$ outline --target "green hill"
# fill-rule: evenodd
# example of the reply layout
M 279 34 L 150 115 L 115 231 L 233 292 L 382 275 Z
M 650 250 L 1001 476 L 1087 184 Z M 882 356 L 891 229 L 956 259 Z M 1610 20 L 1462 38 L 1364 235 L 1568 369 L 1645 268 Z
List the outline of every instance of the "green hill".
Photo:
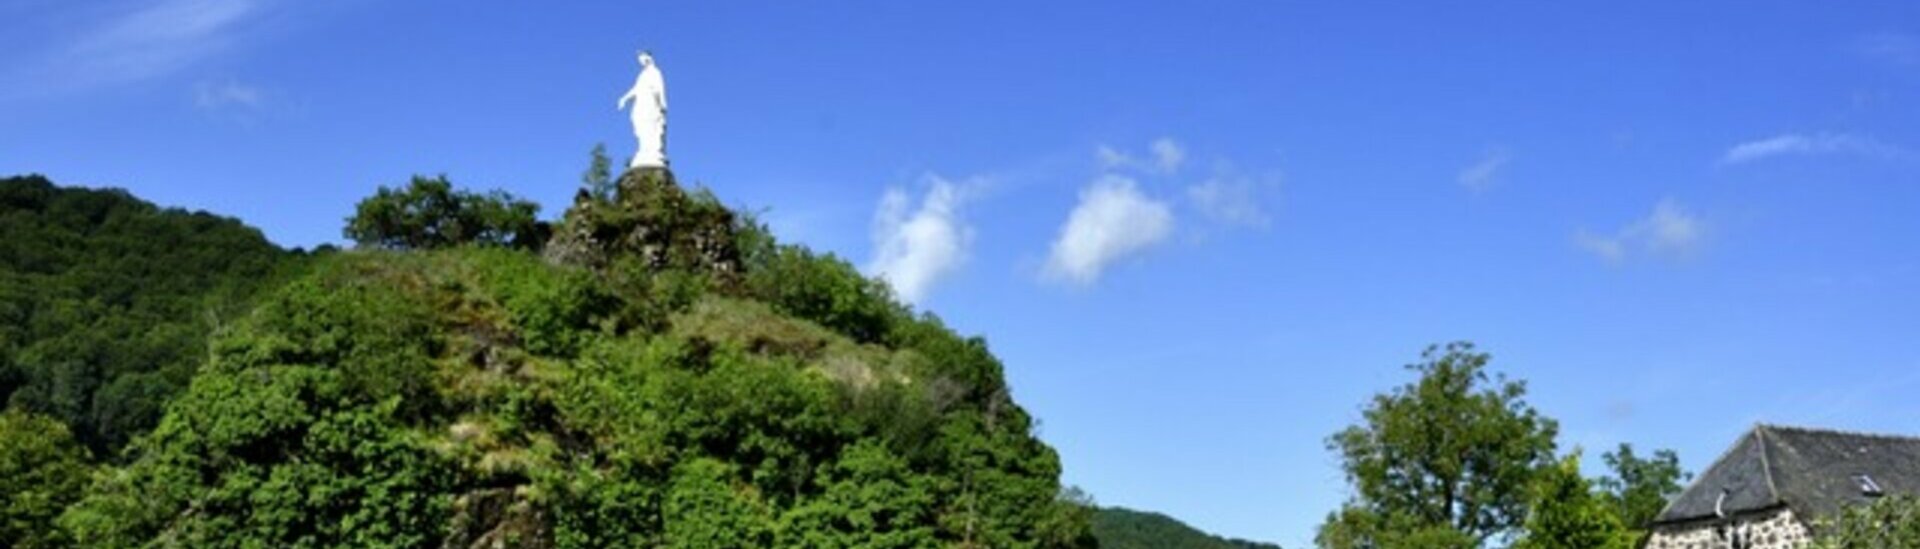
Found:
M 123 191 L 60 188 L 39 176 L 0 178 L 0 304 L 0 403 L 56 417 L 97 454 L 109 456 L 158 420 L 163 402 L 185 387 L 206 353 L 205 340 L 213 330 L 244 313 L 246 301 L 294 256 L 265 241 L 260 232 L 237 221 L 203 212 L 158 208 Z
M 1280 545 L 1218 537 L 1199 530 L 1163 514 L 1113 507 L 1098 508 L 1092 520 L 1092 530 L 1102 549 L 1280 549 Z
M 59 423 L 15 412 L 0 417 L 0 478 L 22 512 L 1 518 L 0 543 L 26 546 L 359 547 L 1092 547 L 1089 509 L 1061 497 L 1057 455 L 1032 435 L 1033 420 L 1010 398 L 1000 365 L 982 339 L 958 336 L 930 315 L 913 313 L 842 260 L 777 243 L 763 228 L 653 171 L 623 176 L 611 197 L 583 195 L 555 228 L 545 257 L 533 250 L 472 244 L 421 249 L 356 251 L 317 255 L 210 330 L 189 360 L 191 379 L 166 405 L 156 428 L 128 445 L 125 464 L 79 465 Z M 83 491 L 66 490 L 77 467 L 97 469 Z

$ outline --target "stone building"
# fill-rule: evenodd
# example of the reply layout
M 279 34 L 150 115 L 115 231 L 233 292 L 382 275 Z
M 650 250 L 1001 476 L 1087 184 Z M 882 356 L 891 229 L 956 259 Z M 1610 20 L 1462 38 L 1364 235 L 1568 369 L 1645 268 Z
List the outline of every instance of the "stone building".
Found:
M 1659 514 L 1644 547 L 1648 549 L 1790 549 L 1804 547 L 1809 544 L 1815 521 L 1847 506 L 1863 504 L 1888 494 L 1920 494 L 1920 438 L 1792 427 L 1761 424 L 1748 431 Z

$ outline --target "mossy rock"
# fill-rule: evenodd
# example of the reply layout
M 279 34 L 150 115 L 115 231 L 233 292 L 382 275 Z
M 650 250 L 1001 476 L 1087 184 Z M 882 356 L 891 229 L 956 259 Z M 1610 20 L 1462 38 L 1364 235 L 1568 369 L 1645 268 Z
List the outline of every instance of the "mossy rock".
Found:
M 617 182 L 614 197 L 596 196 L 583 189 L 561 221 L 545 249 L 545 258 L 554 263 L 581 266 L 597 270 L 608 268 L 617 258 L 631 257 L 653 270 L 673 269 L 708 273 L 729 282 L 740 273 L 740 254 L 735 241 L 736 216 L 705 191 L 690 193 L 678 185 L 671 171 L 663 168 L 635 168 L 624 173 Z

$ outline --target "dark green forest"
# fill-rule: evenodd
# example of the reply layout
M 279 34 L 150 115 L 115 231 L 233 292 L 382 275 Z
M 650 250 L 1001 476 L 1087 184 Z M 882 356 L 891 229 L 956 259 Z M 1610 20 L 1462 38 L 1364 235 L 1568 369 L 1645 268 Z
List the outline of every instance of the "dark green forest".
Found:
M 110 459 L 130 438 L 156 424 L 166 401 L 186 387 L 206 355 L 209 334 L 243 316 L 251 296 L 270 284 L 300 256 L 269 243 L 260 232 L 235 220 L 206 213 L 160 208 L 119 191 L 61 188 L 38 176 L 0 179 L 0 275 L 0 400 L 15 408 L 56 418 L 90 451 Z

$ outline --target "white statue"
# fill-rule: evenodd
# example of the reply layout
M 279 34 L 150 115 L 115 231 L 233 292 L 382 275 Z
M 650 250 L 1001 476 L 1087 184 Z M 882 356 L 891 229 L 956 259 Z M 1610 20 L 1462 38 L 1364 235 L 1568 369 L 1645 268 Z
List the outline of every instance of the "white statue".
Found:
M 667 103 L 664 80 L 650 53 L 642 50 L 637 57 L 642 69 L 633 86 L 618 100 L 617 108 L 625 109 L 629 101 L 634 102 L 630 115 L 634 133 L 638 142 L 638 149 L 630 163 L 629 168 L 649 167 L 667 168 L 665 148 Z

